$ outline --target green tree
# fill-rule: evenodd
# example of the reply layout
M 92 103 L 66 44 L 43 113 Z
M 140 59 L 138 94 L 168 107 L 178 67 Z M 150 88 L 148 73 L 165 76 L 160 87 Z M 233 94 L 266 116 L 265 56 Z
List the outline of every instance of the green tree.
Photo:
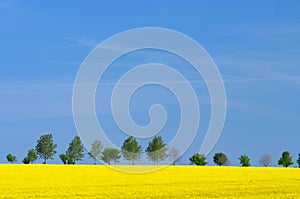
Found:
M 54 155 L 56 154 L 56 150 L 57 146 L 58 145 L 54 144 L 52 134 L 44 134 L 46 135 L 42 135 L 37 141 L 37 144 L 35 148 L 36 151 L 40 158 L 44 160 L 43 164 L 46 164 L 47 159 L 53 159 Z
M 291 157 L 289 152 L 288 151 L 284 151 L 282 154 L 282 156 L 278 161 L 278 165 L 282 165 L 283 167 L 287 167 L 293 164 L 292 157 Z
M 299 169 L 300 167 L 300 152 L 298 155 L 298 160 L 297 161 Z
M 194 164 L 198 166 L 205 166 L 207 164 L 205 155 L 197 153 L 198 154 L 195 154 L 189 158 L 189 159 L 192 165 L 193 164 Z
M 77 160 L 78 161 L 83 159 L 82 158 L 84 157 L 84 147 L 81 141 L 79 136 L 75 136 L 74 138 L 69 145 L 69 147 L 67 151 L 67 155 L 69 158 L 69 164 L 75 164 Z
M 227 163 L 228 162 L 228 158 L 227 158 L 226 154 L 225 154 L 221 152 L 219 153 L 215 153 L 214 157 L 213 158 L 214 163 L 220 166 L 221 166 Z
M 6 156 L 8 162 L 12 163 L 17 162 L 17 157 L 13 155 L 10 153 Z
M 29 158 L 27 156 L 21 161 L 25 164 L 29 164 L 30 162 Z
M 172 161 L 172 165 L 175 165 L 176 161 L 178 161 L 178 160 L 180 157 L 180 153 L 178 149 L 174 147 L 172 147 L 169 151 L 169 155 Z
M 238 159 L 240 160 L 240 164 L 244 167 L 246 167 L 250 166 L 250 158 L 245 154 L 243 155 L 241 155 Z
M 30 148 L 27 154 L 27 157 L 30 163 L 33 164 L 33 162 L 37 160 L 38 158 L 38 156 L 34 149 L 32 148 L 31 150 Z
M 63 163 L 64 164 L 65 164 L 69 163 L 68 159 L 69 161 L 69 158 L 67 154 L 60 154 L 59 157 Z
M 130 136 L 130 137 L 126 139 L 123 143 L 122 147 L 121 148 L 121 153 L 124 159 L 128 160 L 130 162 L 131 160 L 133 165 L 134 163 L 134 161 L 139 160 L 141 155 L 142 148 L 138 143 L 134 137 Z
M 69 164 L 75 164 L 75 161 L 68 156 L 67 164 L 71 165 Z
M 96 161 L 100 159 L 101 159 L 101 152 L 103 147 L 100 141 L 97 140 L 93 142 L 91 146 L 91 149 L 88 154 L 91 157 L 89 158 L 93 158 L 94 162 L 95 166 L 96 165 Z
M 121 158 L 120 151 L 119 149 L 113 148 L 105 148 L 102 153 L 101 158 L 104 162 L 110 165 L 112 160 L 115 163 L 117 163 L 120 158 Z
M 161 161 L 165 160 L 168 156 L 167 151 L 168 149 L 161 136 L 156 136 L 151 140 L 153 141 L 150 141 L 146 150 L 147 155 L 149 160 L 157 164 L 158 164 L 159 161 Z

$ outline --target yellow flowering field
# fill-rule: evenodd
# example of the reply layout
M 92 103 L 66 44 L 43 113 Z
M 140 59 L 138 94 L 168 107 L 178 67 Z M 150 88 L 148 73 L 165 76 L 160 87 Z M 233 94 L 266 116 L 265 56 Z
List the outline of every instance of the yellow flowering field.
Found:
M 259 168 L 251 167 L 247 168 L 237 167 L 226 167 L 208 166 L 204 167 L 188 166 L 170 166 L 163 169 L 145 174 L 139 174 L 120 172 L 106 166 L 94 165 L 12 165 L 4 164 L 0 166 L 0 198 L 300 198 L 300 169 L 294 168 Z M 144 166 L 133 166 L 141 170 Z M 116 166 L 119 167 L 133 167 L 131 166 Z

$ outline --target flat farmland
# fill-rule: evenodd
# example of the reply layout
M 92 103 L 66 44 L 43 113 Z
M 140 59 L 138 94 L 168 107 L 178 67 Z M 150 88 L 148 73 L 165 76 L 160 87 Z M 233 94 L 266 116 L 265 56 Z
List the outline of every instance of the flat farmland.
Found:
M 154 172 L 143 174 L 121 172 L 106 166 L 100 165 L 34 165 L 2 164 L 0 167 L 0 198 L 300 198 L 300 169 L 296 168 L 274 168 L 250 167 L 246 168 L 242 167 L 228 167 L 207 166 L 203 167 L 189 166 L 169 166 Z M 118 168 L 134 167 L 141 170 L 145 167 L 156 167 L 154 166 L 115 166 Z

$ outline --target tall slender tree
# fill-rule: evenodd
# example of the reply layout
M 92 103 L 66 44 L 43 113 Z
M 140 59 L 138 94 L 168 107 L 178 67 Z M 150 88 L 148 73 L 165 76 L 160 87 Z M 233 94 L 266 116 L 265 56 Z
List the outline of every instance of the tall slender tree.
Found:
M 149 160 L 153 162 L 154 164 L 158 164 L 159 161 L 161 161 L 165 160 L 168 156 L 167 151 L 168 149 L 161 136 L 156 136 L 151 140 L 153 141 L 150 141 L 146 150 L 147 155 Z
M 53 141 L 53 139 L 52 134 L 44 134 L 46 135 L 42 135 L 37 141 L 37 144 L 35 148 L 36 151 L 40 158 L 44 160 L 43 164 L 46 164 L 46 161 L 49 159 L 53 159 L 54 155 L 56 154 L 56 150 L 57 146 Z
M 33 148 L 28 150 L 27 157 L 30 163 L 33 164 L 33 162 L 37 160 L 38 156 Z
M 70 163 L 75 164 L 77 160 L 78 161 L 83 159 L 82 158 L 84 157 L 84 147 L 79 136 L 75 136 L 74 138 L 69 145 L 69 147 L 67 151 L 67 154 L 69 158 Z
M 138 143 L 134 137 L 131 136 L 125 140 L 121 148 L 121 153 L 124 159 L 128 160 L 129 162 L 131 161 L 134 166 L 134 161 L 136 161 L 140 159 L 142 148 Z

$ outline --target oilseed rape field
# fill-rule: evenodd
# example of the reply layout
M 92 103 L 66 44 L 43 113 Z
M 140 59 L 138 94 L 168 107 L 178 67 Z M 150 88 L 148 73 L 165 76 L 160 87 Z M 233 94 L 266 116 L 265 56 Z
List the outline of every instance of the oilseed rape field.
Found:
M 292 168 L 232 167 L 226 167 L 208 166 L 204 167 L 188 166 L 169 166 L 154 172 L 144 173 L 131 173 L 121 172 L 106 166 L 100 165 L 14 165 L 2 164 L 0 167 L 0 198 L 300 198 L 300 169 Z M 154 166 L 115 166 L 118 167 L 136 167 L 137 169 L 145 167 L 156 167 Z

